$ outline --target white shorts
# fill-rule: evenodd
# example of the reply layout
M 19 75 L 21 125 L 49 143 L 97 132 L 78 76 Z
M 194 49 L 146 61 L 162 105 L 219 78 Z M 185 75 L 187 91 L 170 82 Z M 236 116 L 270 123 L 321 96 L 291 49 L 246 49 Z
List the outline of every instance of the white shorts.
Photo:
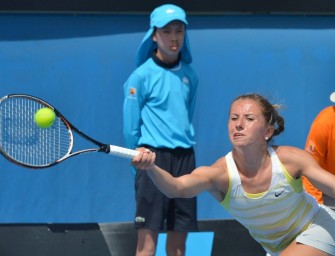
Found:
M 321 205 L 318 211 L 309 227 L 296 238 L 296 242 L 314 247 L 331 255 L 335 255 L 335 212 L 329 208 L 323 205 Z

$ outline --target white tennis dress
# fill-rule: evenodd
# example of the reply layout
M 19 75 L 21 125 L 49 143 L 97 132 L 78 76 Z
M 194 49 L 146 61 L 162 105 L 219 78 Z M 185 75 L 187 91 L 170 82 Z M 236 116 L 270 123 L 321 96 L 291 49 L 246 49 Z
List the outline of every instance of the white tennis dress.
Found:
M 221 203 L 228 213 L 248 229 L 252 237 L 262 245 L 265 250 L 273 256 L 278 255 L 284 249 L 303 231 L 308 227 L 320 207 L 314 198 L 305 192 L 303 188 L 301 179 L 294 179 L 287 171 L 280 161 L 275 151 L 272 147 L 268 147 L 268 151 L 270 155 L 272 163 L 272 178 L 269 190 L 258 194 L 252 194 L 246 193 L 243 189 L 238 171 L 231 152 L 226 155 L 229 177 L 229 189 L 224 200 Z

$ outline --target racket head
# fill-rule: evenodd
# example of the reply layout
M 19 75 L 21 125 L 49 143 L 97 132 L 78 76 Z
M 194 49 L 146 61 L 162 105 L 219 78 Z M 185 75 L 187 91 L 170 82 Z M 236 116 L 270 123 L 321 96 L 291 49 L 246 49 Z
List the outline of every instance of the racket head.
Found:
M 12 162 L 19 165 L 30 168 L 45 168 L 57 164 L 69 155 L 73 146 L 73 136 L 70 125 L 64 117 L 52 106 L 46 102 L 40 99 L 30 95 L 20 94 L 10 94 L 0 99 L 0 153 L 6 158 Z M 39 109 L 46 107 L 50 108 L 55 112 L 56 116 L 53 125 L 47 128 L 41 128 L 35 123 L 34 118 L 35 114 Z

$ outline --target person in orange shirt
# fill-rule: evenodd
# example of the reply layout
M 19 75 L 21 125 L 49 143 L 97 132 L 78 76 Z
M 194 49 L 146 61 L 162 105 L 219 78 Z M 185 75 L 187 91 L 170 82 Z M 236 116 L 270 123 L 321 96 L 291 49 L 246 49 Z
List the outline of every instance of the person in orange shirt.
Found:
M 311 126 L 306 142 L 305 148 L 316 160 L 322 168 L 328 171 L 333 174 L 335 174 L 335 105 L 329 106 L 320 111 L 316 118 L 314 120 Z M 335 210 L 335 200 L 324 194 L 313 186 L 306 177 L 303 177 L 303 181 L 304 185 L 306 191 L 315 197 L 320 204 L 324 204 Z M 331 102 L 332 100 L 335 104 L 335 100 L 331 98 Z

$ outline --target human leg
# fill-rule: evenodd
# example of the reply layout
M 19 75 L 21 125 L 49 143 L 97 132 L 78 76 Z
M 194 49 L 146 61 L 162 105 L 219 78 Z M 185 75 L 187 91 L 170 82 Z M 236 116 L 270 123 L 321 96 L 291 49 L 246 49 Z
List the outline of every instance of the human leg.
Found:
M 147 247 L 149 256 L 156 248 L 158 232 L 163 229 L 165 219 L 166 220 L 167 232 L 167 240 L 166 247 L 167 255 L 175 255 L 180 256 L 185 255 L 185 245 L 188 231 L 197 231 L 196 206 L 196 198 L 186 199 L 169 199 L 162 194 L 155 186 L 146 173 L 138 171 L 136 177 L 136 181 L 135 185 L 137 209 L 136 210 L 135 225 L 138 230 L 138 254 Z M 149 148 L 156 153 L 156 164 L 167 170 L 174 170 L 179 172 L 179 170 L 191 172 L 195 167 L 194 155 L 193 150 L 179 150 L 161 149 Z M 157 230 L 157 236 L 152 237 L 154 230 Z M 175 152 L 178 159 L 173 158 Z M 178 177 L 184 173 L 177 173 Z
M 167 256 L 183 256 L 185 255 L 186 247 L 187 232 L 179 231 L 168 231 L 167 234 L 166 248 Z
M 186 250 L 186 246 L 187 234 L 192 231 L 197 231 L 196 204 L 196 198 L 186 199 L 174 199 L 170 200 L 170 207 L 168 212 L 166 225 L 167 227 L 167 239 L 166 250 L 167 256 L 181 256 L 185 255 Z
M 156 248 L 158 236 L 158 231 L 156 231 L 148 229 L 138 229 L 138 236 L 136 252 L 136 256 L 154 256 L 156 252 Z
M 167 238 L 166 251 L 168 256 L 184 256 L 186 252 L 186 244 L 187 236 L 188 232 L 197 230 L 197 214 L 196 216 L 197 209 L 196 198 L 190 198 L 186 199 L 180 198 L 170 199 L 169 203 L 166 223 L 167 229 Z M 195 161 L 193 149 L 177 149 L 172 152 L 171 157 L 172 168 L 171 169 L 171 174 L 174 176 L 180 176 L 192 172 L 195 168 Z
M 152 181 L 148 176 L 146 172 L 141 171 L 137 171 L 135 180 L 136 202 L 135 229 L 137 229 L 138 237 L 137 243 L 136 256 L 148 256 L 155 255 L 157 242 L 159 231 L 163 230 L 164 226 L 164 222 L 166 217 L 166 207 L 165 207 L 167 199 L 157 188 Z

